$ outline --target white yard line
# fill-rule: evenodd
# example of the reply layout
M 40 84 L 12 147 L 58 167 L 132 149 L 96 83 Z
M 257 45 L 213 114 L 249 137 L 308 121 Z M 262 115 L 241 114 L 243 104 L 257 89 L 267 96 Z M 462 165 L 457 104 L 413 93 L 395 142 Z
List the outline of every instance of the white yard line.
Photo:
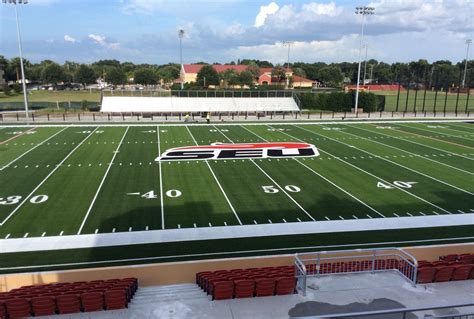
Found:
M 86 222 L 100 191 L 113 164 L 114 160 L 118 153 L 120 147 L 129 129 L 128 125 L 117 147 L 113 153 L 113 156 L 101 181 L 94 196 L 85 216 L 83 220 L 77 233 L 78 235 L 82 233 L 81 232 Z
M 7 164 L 1 167 L 0 166 L 0 171 L 1 171 L 8 167 L 15 162 L 24 156 L 38 147 L 42 145 L 62 132 L 68 128 L 69 126 L 65 127 L 64 128 L 53 135 L 49 137 L 45 140 L 33 147 L 22 154 Z
M 295 159 L 297 162 L 318 176 L 338 189 L 347 195 L 355 200 L 368 208 L 380 216 L 384 218 L 387 217 L 363 201 L 353 195 L 322 175 L 317 172 L 310 167 L 303 163 L 297 159 Z M 269 141 L 265 139 L 252 131 L 249 130 L 243 126 L 241 127 L 245 129 L 249 132 L 253 134 L 262 140 L 267 142 Z
M 349 147 L 353 148 L 377 158 L 381 159 L 392 164 L 420 175 L 433 180 L 437 182 L 458 190 L 473 196 L 473 193 L 438 179 L 432 176 L 418 171 L 414 169 L 410 168 L 398 163 L 388 159 L 383 156 L 377 155 L 375 154 L 355 146 L 354 145 L 345 143 L 333 138 L 328 137 L 325 135 L 318 133 L 314 133 L 333 141 L 337 141 L 337 142 Z M 302 128 L 300 128 L 306 131 L 310 132 L 312 131 Z M 353 135 L 349 133 L 345 133 L 351 135 Z
M 88 138 L 94 134 L 98 127 L 97 127 L 82 140 L 71 152 L 67 154 L 65 158 L 58 164 L 55 167 L 37 186 L 29 195 L 25 197 L 23 201 L 0 223 L 0 226 L 3 226 L 29 199 L 49 178 L 49 177 L 53 175 L 70 156 L 85 142 Z
M 410 126 L 410 127 L 415 129 L 424 131 L 432 133 L 432 134 L 436 134 L 441 135 L 448 137 L 452 137 L 459 138 L 471 141 L 473 139 L 462 137 L 463 136 L 453 135 L 437 131 L 434 131 L 417 127 L 415 126 Z M 463 146 L 467 147 L 472 148 L 472 147 L 465 145 Z M 407 127 L 404 125 L 399 125 L 402 127 Z
M 364 139 L 393 148 L 413 155 L 421 158 L 427 160 L 437 163 L 468 174 L 474 175 L 474 173 L 446 164 L 423 156 L 419 154 L 413 153 L 409 151 L 380 142 L 357 135 L 342 131 L 339 131 L 343 133 L 352 135 Z M 382 133 L 369 130 L 356 126 L 351 126 L 351 127 L 372 133 L 389 137 L 394 137 L 391 135 Z
M 160 197 L 161 213 L 161 217 L 162 229 L 165 229 L 164 208 L 163 188 L 162 168 L 162 164 L 160 160 L 158 164 L 159 166 L 159 175 L 160 193 Z M 159 134 L 160 128 L 161 127 L 157 126 L 157 132 L 158 152 L 158 156 L 161 156 L 160 135 Z
M 409 192 L 408 191 L 381 178 L 371 173 L 366 171 L 363 169 L 332 154 L 328 152 L 323 150 L 320 147 L 321 151 L 322 151 L 352 167 L 363 172 L 368 175 L 369 175 L 390 185 L 397 189 L 430 205 L 447 213 L 451 213 L 449 211 L 438 206 L 432 203 L 427 200 Z M 320 136 L 334 141 L 359 150 L 358 148 L 353 146 L 349 146 L 346 144 L 337 140 L 330 138 L 326 136 L 301 127 L 299 128 L 315 135 L 319 135 Z M 362 150 L 360 150 L 378 158 L 383 158 Z M 287 135 L 293 138 L 295 138 L 287 133 L 283 132 L 282 133 Z M 297 127 L 299 126 L 294 126 Z
M 226 200 L 228 204 L 236 218 L 240 225 L 242 225 L 242 223 L 236 211 L 233 206 L 224 190 L 216 176 L 211 166 L 207 160 L 205 160 L 206 163 L 210 171 L 218 186 Z M 188 132 L 196 145 L 199 145 L 191 132 L 188 126 L 185 126 Z
M 264 170 L 252 159 L 250 159 L 250 163 L 251 162 L 269 179 L 283 192 L 286 196 L 304 212 L 311 220 L 316 221 L 316 219 L 303 208 L 291 195 L 286 192 L 284 188 L 283 188 Z M 233 144 L 235 143 L 220 130 L 218 130 L 223 136 Z

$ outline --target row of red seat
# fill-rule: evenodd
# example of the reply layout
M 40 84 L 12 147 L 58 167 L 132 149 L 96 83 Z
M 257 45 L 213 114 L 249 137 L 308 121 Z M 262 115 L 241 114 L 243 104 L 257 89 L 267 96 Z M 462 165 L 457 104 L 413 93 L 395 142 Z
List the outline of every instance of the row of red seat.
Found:
M 292 293 L 295 289 L 295 266 L 281 266 L 279 267 L 269 267 L 240 269 L 224 270 L 200 272 L 196 274 L 196 282 L 208 295 L 212 295 L 214 299 L 221 299 L 238 298 L 258 296 L 267 296 L 277 294 L 285 294 Z M 291 281 L 290 287 L 286 287 Z
M 73 313 L 117 309 L 127 308 L 129 302 L 135 293 L 138 287 L 138 282 L 136 278 L 101 280 L 86 282 L 62 283 L 27 286 L 12 290 L 6 293 L 0 293 L 0 317 L 19 318 L 23 317 Z
M 464 253 L 466 254 L 452 254 L 441 256 L 439 257 L 439 261 L 450 262 L 454 262 L 456 261 L 468 264 L 470 264 L 474 263 L 474 254 L 468 253 Z

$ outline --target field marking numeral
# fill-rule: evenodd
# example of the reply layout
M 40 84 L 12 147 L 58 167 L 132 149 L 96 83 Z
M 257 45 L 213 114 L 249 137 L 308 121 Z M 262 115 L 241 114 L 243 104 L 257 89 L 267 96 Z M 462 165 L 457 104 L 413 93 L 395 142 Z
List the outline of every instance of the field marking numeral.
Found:
M 37 132 L 35 131 L 25 131 L 27 132 L 21 131 L 14 131 L 12 132 L 8 132 L 5 134 L 12 135 L 16 135 L 25 134 L 29 135 L 34 134 Z
M 413 187 L 411 186 L 417 183 L 415 182 L 410 182 L 398 181 L 394 181 L 393 184 L 394 185 L 398 187 L 408 189 Z M 389 184 L 382 182 L 378 182 L 377 185 L 378 188 L 391 189 L 395 188 Z
M 155 199 L 159 197 L 155 194 L 154 190 L 152 190 L 148 192 L 143 194 L 144 195 L 141 195 L 142 198 L 151 199 Z
M 173 198 L 176 198 L 181 196 L 182 195 L 181 191 L 177 190 L 172 189 L 174 190 L 169 190 L 166 192 L 166 196 Z
M 22 198 L 22 196 L 14 195 L 16 196 L 10 196 L 5 199 L 1 198 L 0 199 L 0 205 L 9 205 L 18 204 Z M 49 197 L 46 195 L 37 195 L 28 200 L 33 204 L 39 204 L 44 202 L 48 200 Z
M 292 129 L 277 128 L 268 128 L 267 131 L 274 132 L 290 131 Z
M 210 129 L 209 132 L 219 132 L 219 130 L 214 129 Z M 220 129 L 220 132 L 229 132 L 229 130 L 227 129 Z
M 93 132 L 90 130 L 83 130 L 85 131 L 80 131 L 76 133 L 83 134 L 90 134 Z M 95 133 L 98 134 L 104 133 L 104 131 L 102 130 L 96 130 Z
M 263 189 L 265 193 L 274 194 L 279 192 L 279 189 L 272 185 L 268 186 L 262 186 L 262 190 Z M 287 185 L 283 188 L 286 190 L 290 192 L 296 193 L 301 191 L 302 190 L 298 187 L 294 185 Z

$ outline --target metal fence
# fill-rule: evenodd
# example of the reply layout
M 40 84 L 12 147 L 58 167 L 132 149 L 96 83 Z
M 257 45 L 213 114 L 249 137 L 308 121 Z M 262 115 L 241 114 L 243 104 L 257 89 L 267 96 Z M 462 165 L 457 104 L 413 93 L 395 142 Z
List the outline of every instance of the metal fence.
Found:
M 328 275 L 335 275 L 352 273 L 377 272 L 395 271 L 408 281 L 414 285 L 416 282 L 417 268 L 418 264 L 416 258 L 403 250 L 398 248 L 379 248 L 377 249 L 365 249 L 334 251 L 325 251 L 309 253 L 296 254 L 295 259 L 296 271 L 296 275 L 298 279 L 298 285 L 297 289 L 305 295 L 306 291 L 307 277 L 318 277 Z

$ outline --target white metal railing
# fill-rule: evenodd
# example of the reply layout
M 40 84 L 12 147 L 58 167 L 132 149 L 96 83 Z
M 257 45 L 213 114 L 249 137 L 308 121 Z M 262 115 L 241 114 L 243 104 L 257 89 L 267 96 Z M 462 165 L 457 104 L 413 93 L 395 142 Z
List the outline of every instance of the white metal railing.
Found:
M 415 257 L 403 250 L 398 248 L 377 248 L 373 249 L 364 249 L 333 251 L 323 251 L 311 253 L 303 253 L 295 255 L 296 275 L 298 279 L 298 291 L 301 291 L 305 296 L 306 290 L 307 277 L 316 277 L 328 275 L 333 275 L 353 273 L 395 271 L 408 281 L 414 285 L 416 281 L 418 263 Z

